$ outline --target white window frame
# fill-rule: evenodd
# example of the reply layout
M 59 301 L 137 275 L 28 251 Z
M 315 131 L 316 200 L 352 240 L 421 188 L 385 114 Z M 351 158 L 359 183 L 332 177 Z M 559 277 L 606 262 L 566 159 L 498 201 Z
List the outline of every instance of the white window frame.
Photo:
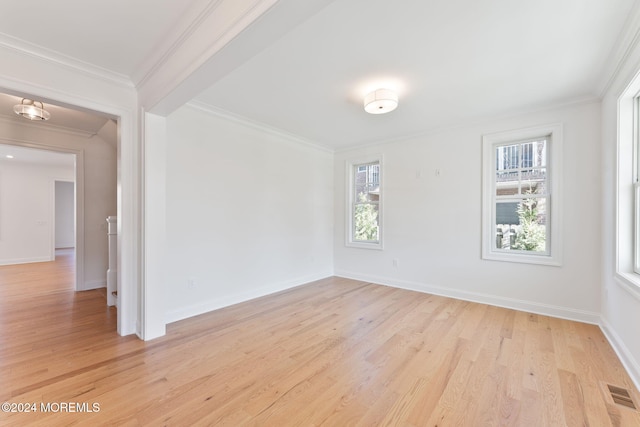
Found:
M 561 173 L 563 137 L 562 132 L 562 124 L 550 124 L 528 128 L 489 134 L 483 136 L 482 219 L 482 258 L 488 260 L 525 263 L 558 266 L 562 266 L 562 235 L 561 231 L 562 211 L 562 196 Z M 510 143 L 516 143 L 534 140 L 541 138 L 547 138 L 547 168 L 546 172 L 547 180 L 547 217 L 549 224 L 547 232 L 547 253 L 499 250 L 495 248 L 495 225 L 496 205 L 495 200 L 496 188 L 495 183 L 496 147 Z
M 383 250 L 383 238 L 384 232 L 383 217 L 383 203 L 384 197 L 383 192 L 384 182 L 383 159 L 381 154 L 367 156 L 346 160 L 346 197 L 345 246 L 356 248 Z M 378 214 L 378 241 L 372 242 L 358 241 L 354 239 L 354 229 L 355 181 L 355 168 L 361 165 L 369 164 L 375 162 L 379 162 L 379 191 Z
M 634 256 L 634 260 L 633 271 L 636 275 L 640 275 L 640 183 L 636 180 L 634 184 L 634 210 L 633 214 L 634 218 L 634 240 L 633 244 Z M 640 287 L 640 277 L 637 277 L 637 283 Z
M 633 117 L 632 121 L 633 131 L 633 173 L 632 177 L 633 185 L 633 225 L 634 231 L 633 236 L 633 271 L 636 275 L 640 275 L 640 132 L 639 128 L 640 122 L 640 94 L 636 94 L 633 98 Z M 640 277 L 637 278 L 640 282 Z
M 640 113 L 640 72 L 632 80 L 619 97 L 618 102 L 616 185 L 616 222 L 615 235 L 616 243 L 615 256 L 616 274 L 617 282 L 637 298 L 640 298 L 640 141 L 639 117 Z

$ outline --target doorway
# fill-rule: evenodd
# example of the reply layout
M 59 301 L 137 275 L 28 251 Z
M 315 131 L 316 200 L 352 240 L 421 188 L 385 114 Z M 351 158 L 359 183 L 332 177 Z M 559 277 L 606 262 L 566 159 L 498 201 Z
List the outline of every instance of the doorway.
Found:
M 45 123 L 32 123 L 17 116 L 7 116 L 5 125 L 0 128 L 0 145 L 20 146 L 75 154 L 76 158 L 76 270 L 76 280 L 79 291 L 105 286 L 106 277 L 92 277 L 93 272 L 100 271 L 103 276 L 101 262 L 107 263 L 108 253 L 103 261 L 93 262 L 90 253 L 97 245 L 107 247 L 106 216 L 118 216 L 117 257 L 119 266 L 117 280 L 118 293 L 117 328 L 120 335 L 137 334 L 141 336 L 144 321 L 138 318 L 139 313 L 136 289 L 139 283 L 139 262 L 140 230 L 136 214 L 142 207 L 136 184 L 140 178 L 140 172 L 136 162 L 139 144 L 135 139 L 135 118 L 131 110 L 118 106 L 107 106 L 67 93 L 59 103 L 53 100 L 60 93 L 43 90 L 34 86 L 16 86 L 10 82 L 0 92 L 0 104 L 9 110 L 25 96 L 44 100 L 52 117 Z M 96 180 L 108 176 L 109 188 L 107 197 L 94 188 Z M 104 135 L 109 142 L 110 147 L 96 145 L 95 141 Z M 105 200 L 113 201 L 111 208 L 103 212 Z M 105 173 L 105 164 L 110 164 L 109 172 Z M 104 237 L 104 246 L 97 241 Z M 84 140 L 86 145 L 79 144 L 78 140 Z M 82 122 L 82 128 L 73 126 Z M 49 247 L 55 246 L 52 240 Z
M 54 261 L 55 255 L 55 179 L 72 184 L 71 193 L 66 196 L 71 202 L 67 220 L 71 222 L 71 235 L 63 246 L 76 248 L 75 215 L 75 206 L 76 156 L 72 153 L 48 151 L 15 144 L 8 144 L 0 138 L 0 235 L 0 265 L 26 264 L 39 262 Z
M 74 253 L 71 257 L 67 248 L 64 255 L 75 261 L 74 275 L 74 290 L 81 291 L 105 287 L 108 258 L 106 217 L 117 213 L 117 124 L 113 121 L 105 119 L 95 136 L 61 134 L 59 130 L 51 131 L 41 125 L 30 142 L 3 139 L 0 134 L 0 155 L 7 154 L 1 173 L 3 185 L 16 194 L 15 200 L 6 200 L 8 194 L 3 190 L 1 206 L 6 210 L 13 210 L 18 206 L 23 206 L 21 211 L 13 212 L 14 222 L 3 221 L 3 231 L 12 230 L 15 243 L 5 239 L 0 240 L 0 263 L 6 264 L 23 263 L 55 260 L 57 250 L 70 247 Z M 35 233 L 39 237 L 37 254 L 19 258 L 2 256 L 2 245 L 16 249 L 33 238 Z M 29 221 L 22 229 L 14 225 L 25 218 Z M 85 199 L 91 205 L 86 207 Z M 48 142 L 42 144 L 38 139 Z

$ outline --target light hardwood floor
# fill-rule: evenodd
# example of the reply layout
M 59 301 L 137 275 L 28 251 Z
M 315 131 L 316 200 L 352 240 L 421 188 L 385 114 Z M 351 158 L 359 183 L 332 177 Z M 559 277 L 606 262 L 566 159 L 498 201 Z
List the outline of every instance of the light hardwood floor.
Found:
M 0 267 L 0 402 L 35 403 L 38 413 L 0 413 L 0 425 L 108 425 L 351 426 L 640 426 L 639 412 L 614 403 L 605 385 L 612 384 L 628 389 L 637 405 L 639 395 L 600 330 L 595 326 L 339 278 L 331 278 L 169 325 L 167 337 L 145 343 L 134 337 L 118 337 L 115 332 L 115 311 L 106 307 L 103 291 L 72 292 L 72 256 L 63 256 L 53 263 Z M 42 412 L 41 401 L 54 410 L 64 403 L 99 404 L 99 413 Z

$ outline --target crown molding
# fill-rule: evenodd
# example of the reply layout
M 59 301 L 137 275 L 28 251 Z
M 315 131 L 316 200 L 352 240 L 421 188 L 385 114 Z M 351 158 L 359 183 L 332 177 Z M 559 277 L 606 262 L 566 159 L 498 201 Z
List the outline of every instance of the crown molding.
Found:
M 104 81 L 129 88 L 133 88 L 134 86 L 131 80 L 127 76 L 74 58 L 55 51 L 14 37 L 4 33 L 0 33 L 0 47 L 11 50 L 23 55 L 28 56 L 79 72 L 94 78 L 98 78 Z
M 265 133 L 276 137 L 285 139 L 292 142 L 320 151 L 332 154 L 336 151 L 331 148 L 319 144 L 295 134 L 283 130 L 248 118 L 217 107 L 215 107 L 200 101 L 192 101 L 186 104 L 188 107 L 196 109 L 215 116 Z
M 164 38 L 164 42 L 156 46 L 152 53 L 133 75 L 133 80 L 138 90 L 140 103 L 149 109 L 154 109 L 162 115 L 166 115 L 191 99 L 197 93 L 191 93 L 184 100 L 178 94 L 171 97 L 167 95 L 188 81 L 198 81 L 196 75 L 210 62 L 212 58 L 254 23 L 280 0 L 208 0 L 205 7 L 191 7 L 173 27 L 177 29 Z M 208 87 L 211 83 L 212 74 L 204 74 Z
M 224 119 L 303 145 L 332 154 L 336 154 L 373 147 L 420 138 L 428 137 L 446 132 L 486 125 L 496 121 L 509 119 L 525 115 L 592 104 L 601 102 L 599 97 L 581 97 L 575 99 L 567 100 L 560 102 L 520 109 L 504 114 L 499 114 L 483 117 L 458 124 L 446 125 L 389 138 L 369 141 L 348 146 L 332 148 L 312 141 L 300 136 L 249 118 L 228 111 L 197 100 L 190 101 L 187 106 Z
M 636 2 L 630 12 L 614 45 L 614 47 L 605 62 L 604 68 L 596 87 L 596 92 L 602 99 L 611 87 L 629 58 L 636 49 L 640 41 L 640 2 Z
M 202 27 L 209 23 L 209 19 L 225 2 L 232 3 L 238 0 L 210 0 L 205 8 L 199 9 L 193 8 L 183 15 L 179 24 L 175 25 L 172 31 L 154 50 L 136 70 L 132 75 L 132 79 L 136 87 L 144 86 L 154 75 L 166 65 L 177 52 L 184 48 L 192 36 Z M 208 45 L 217 51 L 221 42 L 223 47 L 232 37 L 237 25 L 254 16 L 258 16 L 263 12 L 265 0 L 255 0 L 254 4 L 249 7 L 241 14 L 233 18 L 222 30 L 218 32 Z M 208 57 L 208 50 L 202 53 Z
M 455 124 L 438 126 L 420 131 L 388 138 L 364 142 L 337 148 L 333 151 L 337 154 L 394 143 L 429 137 L 447 132 L 488 125 L 498 121 L 511 119 L 523 116 L 566 108 L 577 107 L 584 105 L 597 104 L 601 102 L 600 98 L 592 96 L 587 96 L 544 105 L 532 106 L 528 108 L 519 109 L 503 114 L 495 114 L 468 120 Z
M 195 5 L 182 16 L 179 23 L 173 26 L 171 31 L 155 48 L 136 69 L 132 75 L 132 79 L 136 87 L 144 85 L 169 59 L 193 34 L 202 24 L 219 6 L 222 0 L 214 0 L 208 2 L 207 6 L 200 10 L 196 9 Z
M 0 136 L 0 144 L 8 145 L 12 145 L 20 147 L 31 148 L 67 154 L 83 155 L 85 149 L 81 148 L 77 149 L 77 148 L 64 147 L 53 145 L 46 144 L 36 140 L 24 139 L 11 138 Z
M 95 136 L 97 132 L 84 131 L 84 130 L 66 127 L 44 122 L 35 122 L 24 120 L 16 120 L 9 116 L 0 113 L 0 125 L 6 125 L 17 126 L 23 128 L 36 129 L 42 131 L 49 131 L 68 135 L 79 136 L 87 139 Z

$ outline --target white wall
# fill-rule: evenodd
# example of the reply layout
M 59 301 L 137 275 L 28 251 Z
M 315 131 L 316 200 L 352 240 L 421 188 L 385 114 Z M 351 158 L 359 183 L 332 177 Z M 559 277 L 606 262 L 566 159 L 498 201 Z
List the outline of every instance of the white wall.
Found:
M 114 138 L 117 132 L 116 122 L 108 121 L 98 134 L 83 142 L 84 150 L 85 181 L 84 196 L 85 203 L 84 207 L 85 215 L 84 229 L 85 235 L 85 289 L 97 288 L 106 286 L 106 273 L 108 266 L 108 243 L 106 218 L 117 214 L 117 153 L 116 148 L 117 142 Z
M 173 321 L 226 305 L 284 289 L 332 275 L 333 215 L 333 154 L 289 140 L 284 137 L 220 118 L 187 105 L 168 117 L 166 196 L 167 210 L 167 321 Z
M 0 160 L 0 265 L 50 261 L 54 259 L 55 255 L 53 251 L 54 241 L 54 183 L 55 179 L 74 180 L 74 169 L 48 166 L 41 166 L 7 160 Z
M 75 186 L 73 182 L 59 181 L 55 181 L 55 226 L 54 230 L 55 242 L 55 248 L 71 248 L 75 247 Z
M 111 140 L 115 135 L 116 122 L 108 121 L 99 133 L 91 137 L 73 133 L 51 130 L 43 126 L 27 126 L 6 124 L 0 127 L 0 142 L 9 143 L 19 141 L 53 149 L 71 149 L 83 151 L 84 155 L 84 265 L 84 283 L 78 284 L 79 289 L 90 289 L 106 286 L 106 272 L 108 265 L 108 250 L 106 226 L 106 217 L 117 213 L 116 193 L 117 189 L 116 166 L 116 141 Z M 67 176 L 54 178 L 74 180 L 74 175 Z M 51 194 L 54 182 L 50 182 L 49 194 Z M 48 204 L 53 205 L 51 199 Z M 4 208 L 11 209 L 10 205 Z
M 403 141 L 338 153 L 335 160 L 335 274 L 386 284 L 596 323 L 599 319 L 600 297 L 600 151 L 600 107 L 598 103 L 590 103 L 497 120 L 482 124 L 462 127 Z M 481 260 L 481 147 L 483 134 L 517 129 L 559 122 L 564 126 L 563 168 L 561 172 L 564 188 L 564 218 L 561 228 L 564 241 L 563 265 L 559 267 Z M 345 247 L 345 160 L 379 152 L 384 156 L 383 172 L 384 250 L 380 251 Z M 398 268 L 393 267 L 393 259 L 398 259 Z

